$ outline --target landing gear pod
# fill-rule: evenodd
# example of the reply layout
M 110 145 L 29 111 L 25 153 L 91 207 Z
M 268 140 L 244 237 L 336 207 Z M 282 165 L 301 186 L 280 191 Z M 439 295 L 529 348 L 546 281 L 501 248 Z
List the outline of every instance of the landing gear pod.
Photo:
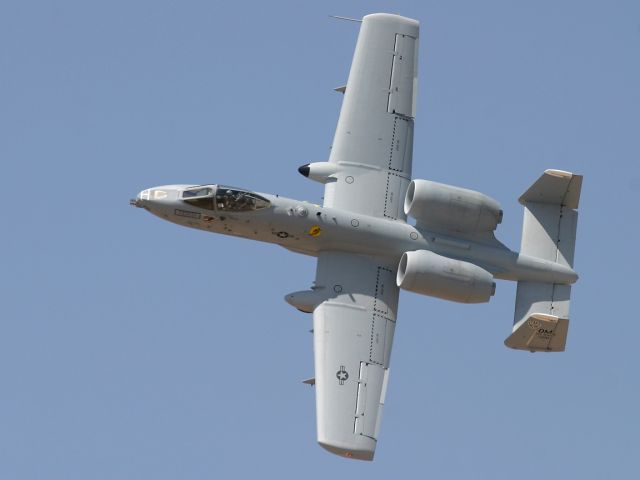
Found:
M 324 294 L 320 291 L 315 289 L 293 292 L 285 296 L 285 301 L 300 311 L 307 313 L 312 313 L 315 308 L 323 301 L 326 299 L 326 294 Z
M 333 175 L 337 173 L 338 169 L 336 164 L 328 162 L 316 162 L 303 165 L 298 168 L 298 172 L 302 175 L 312 180 L 324 184 L 337 180 Z

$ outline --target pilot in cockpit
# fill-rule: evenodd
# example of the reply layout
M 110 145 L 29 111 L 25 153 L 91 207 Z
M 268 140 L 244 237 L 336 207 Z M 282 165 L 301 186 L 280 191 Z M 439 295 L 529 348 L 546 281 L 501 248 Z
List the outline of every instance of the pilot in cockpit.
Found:
M 223 211 L 234 211 L 238 212 L 256 210 L 265 208 L 269 206 L 270 202 L 266 199 L 254 193 L 238 189 L 226 187 L 218 187 L 215 190 L 209 186 L 198 187 L 185 190 L 182 194 L 183 201 L 189 204 L 200 208 Z

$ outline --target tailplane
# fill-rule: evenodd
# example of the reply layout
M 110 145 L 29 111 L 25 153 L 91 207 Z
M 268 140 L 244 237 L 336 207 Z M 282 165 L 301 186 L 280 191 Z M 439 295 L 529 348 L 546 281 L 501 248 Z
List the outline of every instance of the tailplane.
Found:
M 521 249 L 521 254 L 555 262 L 572 268 L 573 264 L 579 201 L 582 182 L 582 176 L 559 170 L 546 170 L 542 176 L 519 198 L 519 202 L 524 205 L 524 216 Z M 564 351 L 568 329 L 571 285 L 520 281 L 517 288 L 513 332 L 505 341 L 505 345 L 511 348 L 533 351 Z

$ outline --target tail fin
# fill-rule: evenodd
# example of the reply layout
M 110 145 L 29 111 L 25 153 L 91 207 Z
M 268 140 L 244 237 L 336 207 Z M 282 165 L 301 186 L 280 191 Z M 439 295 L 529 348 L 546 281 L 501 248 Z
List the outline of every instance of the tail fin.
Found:
M 558 170 L 546 170 L 542 176 L 519 198 L 519 202 L 524 205 L 524 217 L 521 250 L 522 254 L 555 262 L 573 268 L 573 263 L 579 200 L 582 182 L 582 176 Z M 570 285 L 519 281 L 517 289 L 513 331 L 505 341 L 505 345 L 511 348 L 534 351 L 564 351 L 565 347 L 569 319 Z

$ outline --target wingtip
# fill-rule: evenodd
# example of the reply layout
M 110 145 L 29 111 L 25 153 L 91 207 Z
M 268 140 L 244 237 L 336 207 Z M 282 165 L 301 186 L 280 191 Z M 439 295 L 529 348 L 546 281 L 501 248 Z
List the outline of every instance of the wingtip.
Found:
M 354 449 L 346 448 L 337 444 L 333 444 L 328 442 L 318 441 L 318 444 L 324 449 L 333 454 L 346 458 L 354 460 L 370 461 L 374 460 L 375 450 L 361 449 Z

